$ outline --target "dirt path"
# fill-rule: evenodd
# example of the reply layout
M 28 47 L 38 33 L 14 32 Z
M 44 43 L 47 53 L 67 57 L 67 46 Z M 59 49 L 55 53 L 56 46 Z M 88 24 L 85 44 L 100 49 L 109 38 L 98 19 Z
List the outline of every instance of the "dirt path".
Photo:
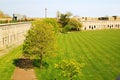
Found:
M 25 70 L 25 69 L 16 68 L 14 71 L 14 73 L 12 77 L 12 80 L 37 80 L 36 76 L 35 75 L 34 69 L 29 69 Z

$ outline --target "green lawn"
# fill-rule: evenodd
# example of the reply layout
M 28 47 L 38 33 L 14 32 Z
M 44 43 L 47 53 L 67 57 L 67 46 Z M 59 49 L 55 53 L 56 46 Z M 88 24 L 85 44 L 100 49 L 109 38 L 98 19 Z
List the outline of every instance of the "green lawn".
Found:
M 48 64 L 49 62 L 49 67 L 48 69 L 44 69 L 41 71 L 37 68 L 35 68 L 36 74 L 39 80 L 55 80 L 56 77 L 56 80 L 67 80 L 59 75 L 60 72 L 58 71 L 54 68 L 54 64 L 59 62 L 60 60 L 65 59 L 74 59 L 79 62 L 81 63 L 85 63 L 86 64 L 83 69 L 82 72 L 83 72 L 83 76 L 80 76 L 80 80 L 115 80 L 118 75 L 119 77 L 120 73 L 120 30 L 99 30 L 95 31 L 90 31 L 74 32 L 66 34 L 59 34 L 58 41 L 59 49 L 56 57 L 53 57 L 47 60 Z M 78 78 L 74 80 L 79 80 Z
M 49 65 L 49 67 L 45 69 L 41 70 L 39 68 L 35 68 L 36 74 L 36 75 L 38 78 L 38 80 L 67 80 L 66 78 L 59 76 L 60 72 L 54 68 L 54 64 L 57 63 L 63 59 L 74 59 L 80 63 L 84 63 L 86 64 L 83 69 L 82 72 L 83 72 L 83 76 L 80 76 L 80 79 L 76 78 L 75 80 L 115 80 L 118 75 L 119 77 L 120 73 L 120 30 L 100 30 L 96 31 L 90 31 L 74 32 L 66 34 L 59 34 L 58 40 L 58 44 L 59 48 L 58 49 L 58 53 L 49 58 L 46 59 L 46 60 Z M 5 55 L 1 57 L 0 58 L 0 80 L 10 80 L 13 73 L 15 67 L 13 64 L 13 60 L 16 59 L 22 55 L 21 52 L 22 54 L 21 46 L 20 46 L 9 52 L 10 53 Z
M 21 52 L 22 54 L 21 50 L 21 46 L 18 47 L 12 50 L 7 54 L 1 57 L 0 58 L 0 80 L 11 80 L 11 77 L 13 74 L 15 67 L 13 64 L 14 59 L 16 59 L 21 56 Z

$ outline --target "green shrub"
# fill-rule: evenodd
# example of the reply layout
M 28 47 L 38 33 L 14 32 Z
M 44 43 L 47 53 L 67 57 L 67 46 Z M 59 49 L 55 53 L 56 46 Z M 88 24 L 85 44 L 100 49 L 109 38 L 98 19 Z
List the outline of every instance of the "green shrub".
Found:
M 56 64 L 55 63 L 55 68 L 61 70 L 61 73 L 60 74 L 65 77 L 66 77 L 70 80 L 74 80 L 72 79 L 78 76 L 82 75 L 82 74 L 81 70 L 84 65 L 85 64 L 81 64 L 77 62 L 74 60 L 68 60 L 70 61 L 66 60 L 62 60 L 60 63 Z
M 82 25 L 78 20 L 74 19 L 69 19 L 71 20 L 67 23 L 71 26 L 71 30 L 74 31 L 79 31 L 82 26 Z
M 72 27 L 70 25 L 66 25 L 62 30 L 62 33 L 67 33 L 69 30 L 70 32 Z

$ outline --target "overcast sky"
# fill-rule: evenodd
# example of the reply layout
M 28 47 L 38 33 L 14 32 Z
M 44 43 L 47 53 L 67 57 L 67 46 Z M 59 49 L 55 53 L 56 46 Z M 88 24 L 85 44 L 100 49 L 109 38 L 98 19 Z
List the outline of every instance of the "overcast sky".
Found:
M 11 15 L 14 13 L 17 13 L 27 15 L 29 17 L 44 17 L 45 15 L 45 8 L 49 9 L 47 11 L 47 16 L 50 17 L 54 17 L 56 16 L 56 12 L 59 11 L 63 13 L 68 12 L 74 13 L 72 14 L 74 15 L 81 16 L 85 17 L 84 16 L 92 17 L 107 16 L 111 16 L 115 15 L 120 16 L 120 0 L 1 0 L 0 3 L 0 10 L 4 11 L 3 12 L 8 14 Z

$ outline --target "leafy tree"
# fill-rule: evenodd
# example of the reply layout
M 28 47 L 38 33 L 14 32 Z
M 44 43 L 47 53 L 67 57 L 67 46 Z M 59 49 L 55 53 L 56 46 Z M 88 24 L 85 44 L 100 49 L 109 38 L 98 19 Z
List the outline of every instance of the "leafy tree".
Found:
M 69 22 L 68 21 L 68 25 L 72 26 L 71 27 L 71 30 L 79 31 L 82 26 L 82 25 L 78 20 L 71 18 Z
M 68 23 L 70 19 L 70 16 L 73 14 L 69 12 L 65 13 L 67 14 L 61 14 L 59 19 L 58 22 L 62 25 L 63 29 Z
M 80 22 L 77 20 L 73 18 L 71 18 L 72 14 L 73 13 L 68 12 L 64 14 L 60 14 L 60 12 L 56 13 L 59 15 L 57 15 L 58 19 L 58 23 L 60 23 L 61 24 L 63 29 L 62 30 L 63 33 L 65 33 L 69 31 L 74 31 L 72 30 L 76 31 L 79 31 L 82 26 Z
M 68 17 L 72 16 L 72 13 L 71 12 L 67 12 L 66 14 Z
M 69 31 L 79 31 L 82 26 L 80 22 L 75 19 L 71 18 L 68 23 L 62 30 L 63 33 L 67 33 Z
M 52 25 L 47 23 L 48 22 L 40 21 L 34 21 L 33 23 L 32 21 L 32 26 L 30 30 L 29 30 L 27 35 L 26 36 L 26 40 L 24 41 L 23 50 L 24 55 L 30 57 L 30 56 L 34 56 L 35 55 L 39 57 L 40 61 L 40 67 L 42 70 L 42 66 L 43 58 L 46 57 L 47 54 L 52 52 L 55 48 L 55 44 L 56 40 L 54 29 Z
M 74 60 L 68 60 L 70 61 L 66 60 L 63 60 L 57 64 L 55 64 L 55 68 L 61 70 L 61 75 L 68 78 L 70 80 L 74 80 L 72 79 L 78 76 L 83 74 L 82 73 L 81 70 L 84 65 L 85 64 L 81 64 L 77 62 Z
M 46 18 L 42 20 L 48 24 L 51 24 L 54 28 L 55 33 L 58 33 L 59 29 L 59 25 L 56 19 L 52 18 Z

